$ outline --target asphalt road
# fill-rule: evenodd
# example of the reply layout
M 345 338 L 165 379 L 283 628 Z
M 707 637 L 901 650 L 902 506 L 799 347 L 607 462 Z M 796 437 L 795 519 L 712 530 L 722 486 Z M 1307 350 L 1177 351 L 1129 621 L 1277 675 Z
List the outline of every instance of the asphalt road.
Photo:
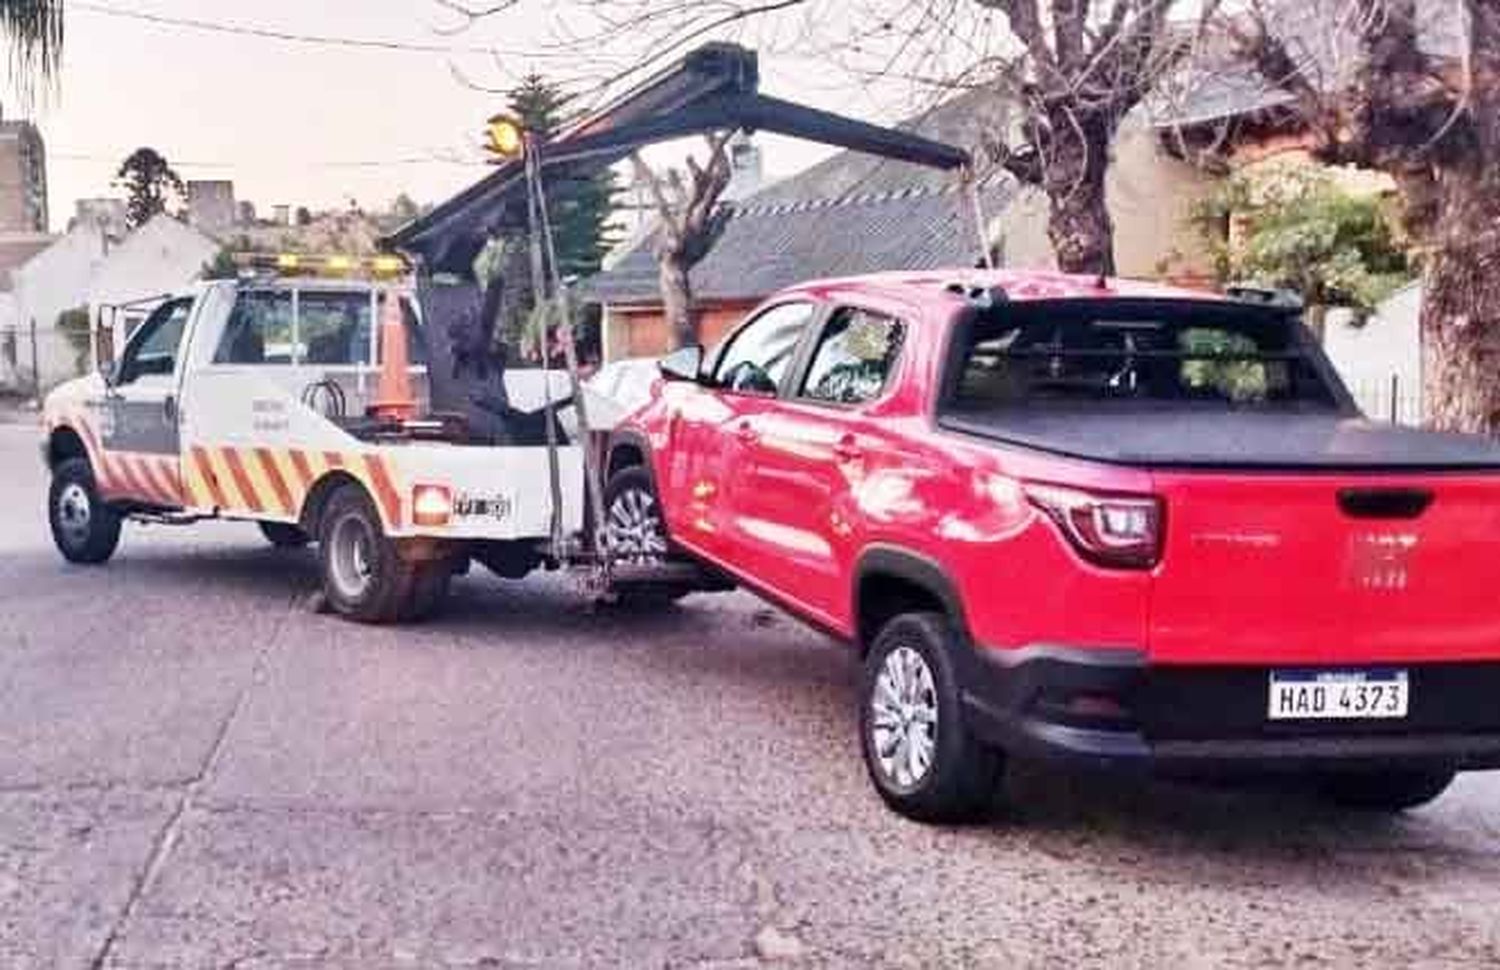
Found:
M 851 693 L 855 667 L 843 649 L 742 595 L 698 596 L 661 616 L 590 614 L 565 582 L 465 578 L 443 618 L 412 630 L 361 628 L 305 608 L 316 574 L 310 553 L 277 554 L 249 526 L 129 527 L 116 560 L 100 569 L 66 567 L 49 546 L 31 428 L 0 426 L 0 967 L 750 967 L 772 959 L 810 966 L 980 967 L 1493 966 L 1500 962 L 1500 780 L 1472 775 L 1432 807 L 1392 821 L 1338 813 L 1302 796 L 1057 777 L 1025 766 L 1012 773 L 1008 805 L 985 826 L 927 829 L 890 815 L 869 790 L 858 758 Z

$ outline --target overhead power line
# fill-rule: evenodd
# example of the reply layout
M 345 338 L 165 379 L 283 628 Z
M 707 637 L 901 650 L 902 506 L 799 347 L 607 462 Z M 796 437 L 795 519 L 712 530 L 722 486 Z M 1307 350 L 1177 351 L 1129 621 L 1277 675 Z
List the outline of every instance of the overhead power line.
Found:
M 450 55 L 492 55 L 498 52 L 494 47 L 468 46 L 314 34 L 260 26 L 157 14 L 84 0 L 74 0 L 67 5 L 69 12 L 78 11 L 170 27 L 241 36 L 246 36 L 289 43 L 396 52 Z M 551 56 L 545 52 L 527 52 L 516 55 L 532 59 Z
M 338 168 L 376 168 L 427 165 L 448 165 L 468 167 L 485 166 L 486 162 L 481 158 L 467 159 L 434 155 L 383 159 L 351 160 L 296 161 L 297 167 Z M 48 153 L 49 158 L 70 161 L 82 161 L 115 164 L 125 158 L 127 153 L 112 155 L 107 154 L 63 151 L 53 151 Z M 199 168 L 232 169 L 246 167 L 245 162 L 178 160 L 170 160 L 173 168 Z

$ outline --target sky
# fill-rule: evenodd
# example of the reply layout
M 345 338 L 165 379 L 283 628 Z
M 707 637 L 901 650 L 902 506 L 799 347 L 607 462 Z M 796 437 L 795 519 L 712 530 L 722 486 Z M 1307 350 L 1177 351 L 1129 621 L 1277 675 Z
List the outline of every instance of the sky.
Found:
M 63 64 L 56 91 L 38 97 L 30 112 L 47 144 L 50 215 L 54 230 L 64 228 L 78 198 L 120 194 L 111 184 L 119 162 L 138 146 L 151 146 L 163 153 L 184 178 L 233 179 L 238 200 L 252 200 L 264 215 L 276 203 L 317 209 L 346 206 L 351 198 L 367 209 L 382 208 L 403 191 L 420 202 L 438 202 L 486 173 L 476 146 L 484 119 L 499 108 L 504 95 L 473 90 L 455 77 L 455 68 L 476 83 L 505 89 L 527 68 L 564 70 L 557 62 L 506 56 L 501 67 L 487 54 L 346 49 L 208 32 L 107 15 L 101 7 L 298 33 L 472 48 L 522 49 L 547 28 L 533 21 L 535 6 L 489 19 L 452 36 L 437 33 L 456 24 L 433 0 L 268 0 L 252 5 L 209 0 L 155 0 L 126 6 L 122 0 L 67 0 Z M 762 91 L 872 120 L 889 121 L 904 105 L 804 57 L 762 55 Z M 769 175 L 788 175 L 828 154 L 829 149 L 779 138 L 761 139 Z M 655 154 L 658 162 L 680 158 L 680 147 L 669 146 Z M 6 118 L 21 113 L 14 93 L 3 99 Z

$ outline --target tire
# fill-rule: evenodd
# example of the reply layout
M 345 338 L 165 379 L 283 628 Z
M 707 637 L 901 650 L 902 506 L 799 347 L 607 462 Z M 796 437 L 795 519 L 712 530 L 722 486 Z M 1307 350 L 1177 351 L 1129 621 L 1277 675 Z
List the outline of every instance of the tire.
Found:
M 898 614 L 879 631 L 868 653 L 860 683 L 860 718 L 861 746 L 868 774 L 885 803 L 907 818 L 930 823 L 959 823 L 981 818 L 991 806 L 1004 763 L 1002 752 L 983 744 L 966 728 L 952 652 L 960 646 L 949 620 L 940 613 Z
M 49 521 L 54 542 L 65 559 L 73 563 L 94 565 L 106 562 L 118 546 L 122 521 L 120 515 L 108 506 L 99 495 L 89 463 L 85 458 L 71 458 L 61 462 L 54 468 L 49 493 Z
M 421 619 L 433 612 L 446 592 L 450 573 L 447 563 L 411 563 L 400 559 L 394 542 L 386 536 L 376 508 L 362 488 L 346 484 L 329 497 L 320 520 L 319 549 L 325 598 L 332 610 L 353 620 L 369 623 L 388 623 Z
M 630 466 L 612 475 L 604 491 L 606 530 L 617 560 L 635 565 L 664 564 L 677 556 L 668 535 L 650 474 L 643 466 Z M 655 608 L 668 606 L 696 590 L 696 586 L 677 583 L 640 583 L 616 587 L 617 602 L 627 608 Z
M 1441 796 L 1457 775 L 1449 769 L 1424 771 L 1354 772 L 1343 774 L 1330 774 L 1322 779 L 1319 788 L 1325 799 L 1343 807 L 1368 811 L 1399 812 L 1425 805 Z
M 297 526 L 284 523 L 268 521 L 262 521 L 257 524 L 265 539 L 273 546 L 279 549 L 291 549 L 304 547 L 311 541 L 311 537 L 304 530 Z

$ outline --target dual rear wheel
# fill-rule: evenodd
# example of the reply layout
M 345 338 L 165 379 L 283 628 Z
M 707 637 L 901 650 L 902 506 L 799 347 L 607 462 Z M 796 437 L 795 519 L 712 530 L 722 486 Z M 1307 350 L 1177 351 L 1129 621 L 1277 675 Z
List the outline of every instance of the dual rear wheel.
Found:
M 380 517 L 368 495 L 358 486 L 344 485 L 329 497 L 319 522 L 319 550 L 325 600 L 335 612 L 362 622 L 383 623 L 420 620 L 431 614 L 446 596 L 452 575 L 451 564 L 444 560 L 412 561 L 402 558 L 395 542 L 385 535 Z

